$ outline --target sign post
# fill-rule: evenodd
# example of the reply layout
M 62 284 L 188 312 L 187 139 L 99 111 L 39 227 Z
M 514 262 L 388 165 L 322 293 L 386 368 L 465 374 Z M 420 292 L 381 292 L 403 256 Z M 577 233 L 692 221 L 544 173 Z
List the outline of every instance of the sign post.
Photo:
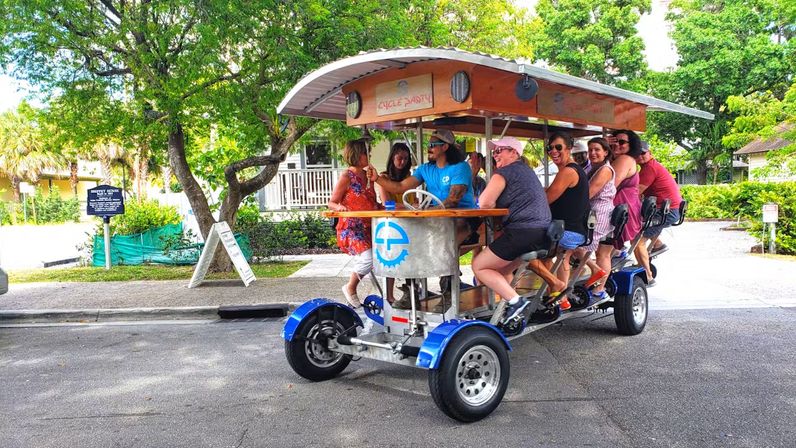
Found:
M 19 182 L 19 190 L 22 195 L 23 203 L 23 215 L 25 223 L 27 223 L 27 196 L 25 195 L 35 194 L 35 187 L 27 182 Z M 34 211 L 34 217 L 35 215 L 35 209 Z
M 234 266 L 245 286 L 249 286 L 256 278 L 234 237 L 233 233 L 225 221 L 214 223 L 211 228 L 195 270 L 187 288 L 194 288 L 202 283 L 218 246 L 220 241 L 228 254 Z
M 762 206 L 763 212 L 763 220 L 764 224 L 768 224 L 770 232 L 769 239 L 769 253 L 776 254 L 776 247 L 775 243 L 776 233 L 776 224 L 778 221 L 778 204 L 774 203 L 767 203 Z
M 87 203 L 87 215 L 102 216 L 104 225 L 105 270 L 109 270 L 111 266 L 110 237 L 110 217 L 124 213 L 124 201 L 121 188 L 104 185 L 100 185 L 88 190 Z

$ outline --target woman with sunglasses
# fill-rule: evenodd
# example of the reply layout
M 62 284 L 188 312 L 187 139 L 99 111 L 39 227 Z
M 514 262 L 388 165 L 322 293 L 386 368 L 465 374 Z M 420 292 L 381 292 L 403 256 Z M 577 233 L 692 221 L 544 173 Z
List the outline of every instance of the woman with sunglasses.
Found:
M 494 142 L 490 141 L 487 145 L 496 161 L 497 169 L 478 200 L 479 208 L 509 208 L 509 214 L 502 220 L 502 234 L 473 258 L 472 267 L 478 281 L 492 289 L 503 298 L 509 300 L 505 318 L 511 319 L 520 314 L 528 303 L 510 285 L 513 273 L 522 263 L 521 255 L 527 252 L 547 248 L 546 231 L 551 221 L 551 215 L 543 187 L 534 172 L 522 159 L 523 144 L 514 137 L 506 137 Z M 557 281 L 556 277 L 548 270 L 540 260 L 532 260 L 528 266 L 552 287 Z
M 614 199 L 616 192 L 616 187 L 614 181 L 615 174 L 610 162 L 611 151 L 609 143 L 605 138 L 592 138 L 588 143 L 588 156 L 591 164 L 587 172 L 589 179 L 589 193 L 591 210 L 595 212 L 597 221 L 594 231 L 592 243 L 588 246 L 576 249 L 574 254 L 582 261 L 587 251 L 595 253 L 596 261 L 586 260 L 592 274 L 586 284 L 590 285 L 607 276 L 611 268 L 611 256 L 614 245 L 600 244 L 600 240 L 611 232 L 613 228 L 610 222 L 611 215 L 614 209 Z M 605 298 L 604 282 L 601 282 L 594 287 L 593 293 L 597 301 Z
M 557 299 L 549 305 L 559 304 L 562 310 L 570 309 L 570 305 L 565 293 L 569 293 L 570 259 L 573 250 L 585 242 L 586 228 L 586 217 L 590 211 L 588 178 L 580 165 L 575 162 L 571 156 L 571 150 L 574 144 L 574 140 L 567 132 L 554 132 L 548 140 L 547 153 L 558 168 L 558 172 L 553 182 L 546 191 L 547 198 L 554 220 L 563 220 L 565 230 L 558 247 L 563 250 L 563 262 L 556 273 L 559 281 L 552 290 L 551 298 Z M 552 262 L 547 259 L 548 269 Z
M 626 243 L 636 237 L 641 228 L 641 203 L 639 191 L 639 176 L 635 158 L 641 154 L 641 141 L 638 135 L 630 130 L 618 130 L 608 139 L 613 151 L 613 157 L 611 164 L 615 172 L 616 193 L 614 197 L 614 205 L 627 204 L 628 208 L 628 220 L 620 239 L 615 242 L 615 248 L 620 251 Z

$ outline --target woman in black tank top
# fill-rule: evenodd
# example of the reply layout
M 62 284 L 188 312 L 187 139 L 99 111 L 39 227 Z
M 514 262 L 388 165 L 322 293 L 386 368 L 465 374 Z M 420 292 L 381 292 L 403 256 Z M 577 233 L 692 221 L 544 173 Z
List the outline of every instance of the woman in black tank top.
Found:
M 565 133 L 552 133 L 548 143 L 547 151 L 551 159 L 558 166 L 558 172 L 553 182 L 548 188 L 546 192 L 552 215 L 553 220 L 563 220 L 565 224 L 565 230 L 564 235 L 559 243 L 559 247 L 564 250 L 563 254 L 564 260 L 556 275 L 562 283 L 561 288 L 556 290 L 564 289 L 569 283 L 570 268 L 569 261 L 572 251 L 585 241 L 586 229 L 586 218 L 590 210 L 589 199 L 589 185 L 587 176 L 580 166 L 571 157 L 571 152 L 574 142 L 571 136 Z M 567 309 L 569 304 L 564 298 L 561 304 L 561 309 Z

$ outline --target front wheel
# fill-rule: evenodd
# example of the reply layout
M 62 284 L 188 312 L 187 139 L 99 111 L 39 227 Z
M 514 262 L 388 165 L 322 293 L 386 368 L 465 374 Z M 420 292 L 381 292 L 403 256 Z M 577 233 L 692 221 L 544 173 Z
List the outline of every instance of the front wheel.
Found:
M 486 328 L 471 327 L 463 330 L 453 338 L 446 349 L 438 369 L 429 370 L 429 389 L 438 408 L 451 418 L 464 422 L 474 422 L 482 419 L 495 410 L 500 403 L 507 388 L 510 371 L 509 359 L 505 344 L 494 332 Z
M 288 363 L 298 375 L 312 381 L 324 381 L 335 377 L 347 367 L 351 360 L 351 356 L 329 350 L 328 341 L 346 332 L 350 336 L 357 336 L 353 318 L 349 315 L 345 314 L 334 308 L 329 309 L 318 309 L 301 324 L 291 341 L 285 341 L 285 352 Z
M 624 335 L 636 335 L 642 332 L 646 324 L 648 312 L 648 299 L 645 282 L 639 276 L 634 276 L 632 287 L 630 294 L 617 294 L 615 298 L 614 311 L 614 315 L 617 328 L 620 333 Z

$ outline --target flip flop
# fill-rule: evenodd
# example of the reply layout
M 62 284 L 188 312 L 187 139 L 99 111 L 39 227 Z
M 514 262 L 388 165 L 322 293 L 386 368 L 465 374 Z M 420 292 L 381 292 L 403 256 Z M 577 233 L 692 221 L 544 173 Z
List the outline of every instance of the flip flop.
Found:
M 352 308 L 358 308 L 362 305 L 356 293 L 352 294 L 349 293 L 345 285 L 342 286 L 342 291 L 344 296 L 346 300 Z

